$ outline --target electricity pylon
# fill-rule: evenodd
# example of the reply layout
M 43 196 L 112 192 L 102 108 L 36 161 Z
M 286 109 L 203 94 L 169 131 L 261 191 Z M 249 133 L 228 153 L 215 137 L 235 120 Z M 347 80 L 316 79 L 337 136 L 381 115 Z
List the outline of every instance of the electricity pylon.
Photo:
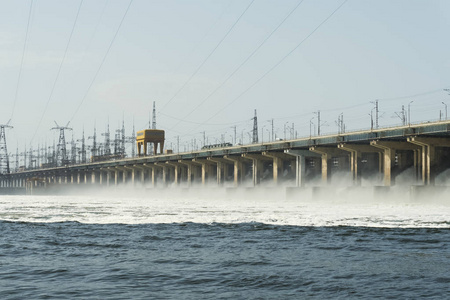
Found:
M 65 138 L 65 133 L 64 135 L 65 130 L 71 130 L 73 129 L 68 127 L 70 121 L 68 122 L 66 126 L 59 126 L 55 120 L 56 127 L 51 128 L 51 130 L 59 130 L 60 132 L 59 137 L 59 141 L 57 146 L 56 159 L 56 166 L 61 166 L 65 165 L 69 163 L 69 161 L 67 157 L 66 145 Z
M 10 120 L 5 124 L 0 125 L 0 174 L 10 174 L 9 158 L 7 150 L 6 136 L 5 131 L 6 128 L 13 128 L 13 127 L 9 125 L 10 121 Z

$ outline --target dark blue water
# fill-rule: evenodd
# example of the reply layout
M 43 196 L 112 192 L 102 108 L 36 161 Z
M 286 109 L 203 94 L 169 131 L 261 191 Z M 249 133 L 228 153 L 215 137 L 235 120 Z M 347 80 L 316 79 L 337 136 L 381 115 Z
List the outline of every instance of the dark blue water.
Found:
M 257 223 L 237 224 L 197 224 L 95 225 L 72 222 L 49 223 L 0 222 L 0 299 L 275 299 L 346 299 L 351 298 L 380 299 L 444 299 L 450 297 L 450 229 L 399 229 L 348 227 L 307 227 L 266 225 Z

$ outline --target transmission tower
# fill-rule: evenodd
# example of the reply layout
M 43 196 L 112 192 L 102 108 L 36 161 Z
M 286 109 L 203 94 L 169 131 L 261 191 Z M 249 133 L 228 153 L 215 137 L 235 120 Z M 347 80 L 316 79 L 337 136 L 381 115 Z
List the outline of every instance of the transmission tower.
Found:
M 126 141 L 125 132 L 125 128 L 124 119 L 122 123 L 121 136 L 121 145 L 120 149 L 122 157 L 125 157 L 125 139 Z
M 73 134 L 73 131 L 72 133 L 71 150 L 71 162 L 72 164 L 76 164 L 77 153 L 77 149 Z
M 88 137 L 88 139 L 92 139 L 93 141 L 93 143 L 91 147 L 91 155 L 93 156 L 97 156 L 98 149 L 97 142 L 96 127 L 94 124 L 94 132 L 93 136 Z
M 0 174 L 10 174 L 9 158 L 7 150 L 6 136 L 5 131 L 6 128 L 14 128 L 8 124 L 11 122 L 9 120 L 7 124 L 0 125 Z
M 18 172 L 19 168 L 19 155 L 18 144 L 16 148 L 15 164 L 15 172 Z
M 59 130 L 60 134 L 59 135 L 59 141 L 57 146 L 56 157 L 56 166 L 62 166 L 66 164 L 68 164 L 69 161 L 67 155 L 65 137 L 65 133 L 64 135 L 65 130 L 71 130 L 73 129 L 68 127 L 70 121 L 68 122 L 66 126 L 59 126 L 55 120 L 56 127 L 54 127 L 50 130 Z
M 110 143 L 110 134 L 109 123 L 108 121 L 107 130 L 105 133 L 102 133 L 102 136 L 105 136 L 104 149 L 104 155 L 109 155 L 111 154 Z
M 84 128 L 83 126 L 82 139 L 76 141 L 81 142 L 81 148 L 80 152 L 81 156 L 81 163 L 86 163 L 86 152 L 85 139 Z
M 258 143 L 258 134 L 257 117 L 257 112 L 255 108 L 255 114 L 253 120 L 253 137 L 252 142 L 254 143 Z

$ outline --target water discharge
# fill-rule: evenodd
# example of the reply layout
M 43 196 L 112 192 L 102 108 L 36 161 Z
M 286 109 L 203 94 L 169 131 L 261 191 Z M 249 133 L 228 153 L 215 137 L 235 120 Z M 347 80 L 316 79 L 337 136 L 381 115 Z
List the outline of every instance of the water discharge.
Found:
M 382 189 L 378 197 L 373 196 L 373 187 L 355 189 L 341 188 L 319 189 L 309 188 L 290 191 L 283 188 L 257 189 L 244 188 L 240 189 L 205 189 L 195 188 L 187 189 L 135 190 L 129 189 L 115 190 L 108 193 L 101 191 L 87 195 L 27 196 L 0 196 L 0 220 L 26 222 L 77 222 L 89 224 L 163 224 L 193 222 L 206 224 L 217 223 L 233 224 L 253 222 L 276 225 L 311 226 L 352 226 L 406 228 L 450 228 L 450 203 L 446 198 L 447 190 L 437 193 L 430 194 L 426 197 L 412 199 L 408 196 L 409 190 L 401 187 L 392 188 L 385 195 Z

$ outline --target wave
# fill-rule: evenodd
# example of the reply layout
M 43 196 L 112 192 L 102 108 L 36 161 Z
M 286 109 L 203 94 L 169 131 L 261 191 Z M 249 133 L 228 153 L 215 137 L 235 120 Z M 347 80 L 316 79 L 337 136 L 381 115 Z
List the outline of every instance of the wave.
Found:
M 59 222 L 75 222 L 91 224 L 153 224 L 186 223 L 190 222 L 207 224 L 216 223 L 233 224 L 254 222 L 263 224 L 324 227 L 331 226 L 380 227 L 399 228 L 450 228 L 449 202 L 413 201 L 385 199 L 384 201 L 369 199 L 364 197 L 340 198 L 335 195 L 320 199 L 301 198 L 289 199 L 272 194 L 263 196 L 256 194 L 251 197 L 247 195 L 239 197 L 234 193 L 232 198 L 218 193 L 188 194 L 130 195 L 118 194 L 113 195 L 45 196 L 0 196 L 0 221 L 50 223 Z

